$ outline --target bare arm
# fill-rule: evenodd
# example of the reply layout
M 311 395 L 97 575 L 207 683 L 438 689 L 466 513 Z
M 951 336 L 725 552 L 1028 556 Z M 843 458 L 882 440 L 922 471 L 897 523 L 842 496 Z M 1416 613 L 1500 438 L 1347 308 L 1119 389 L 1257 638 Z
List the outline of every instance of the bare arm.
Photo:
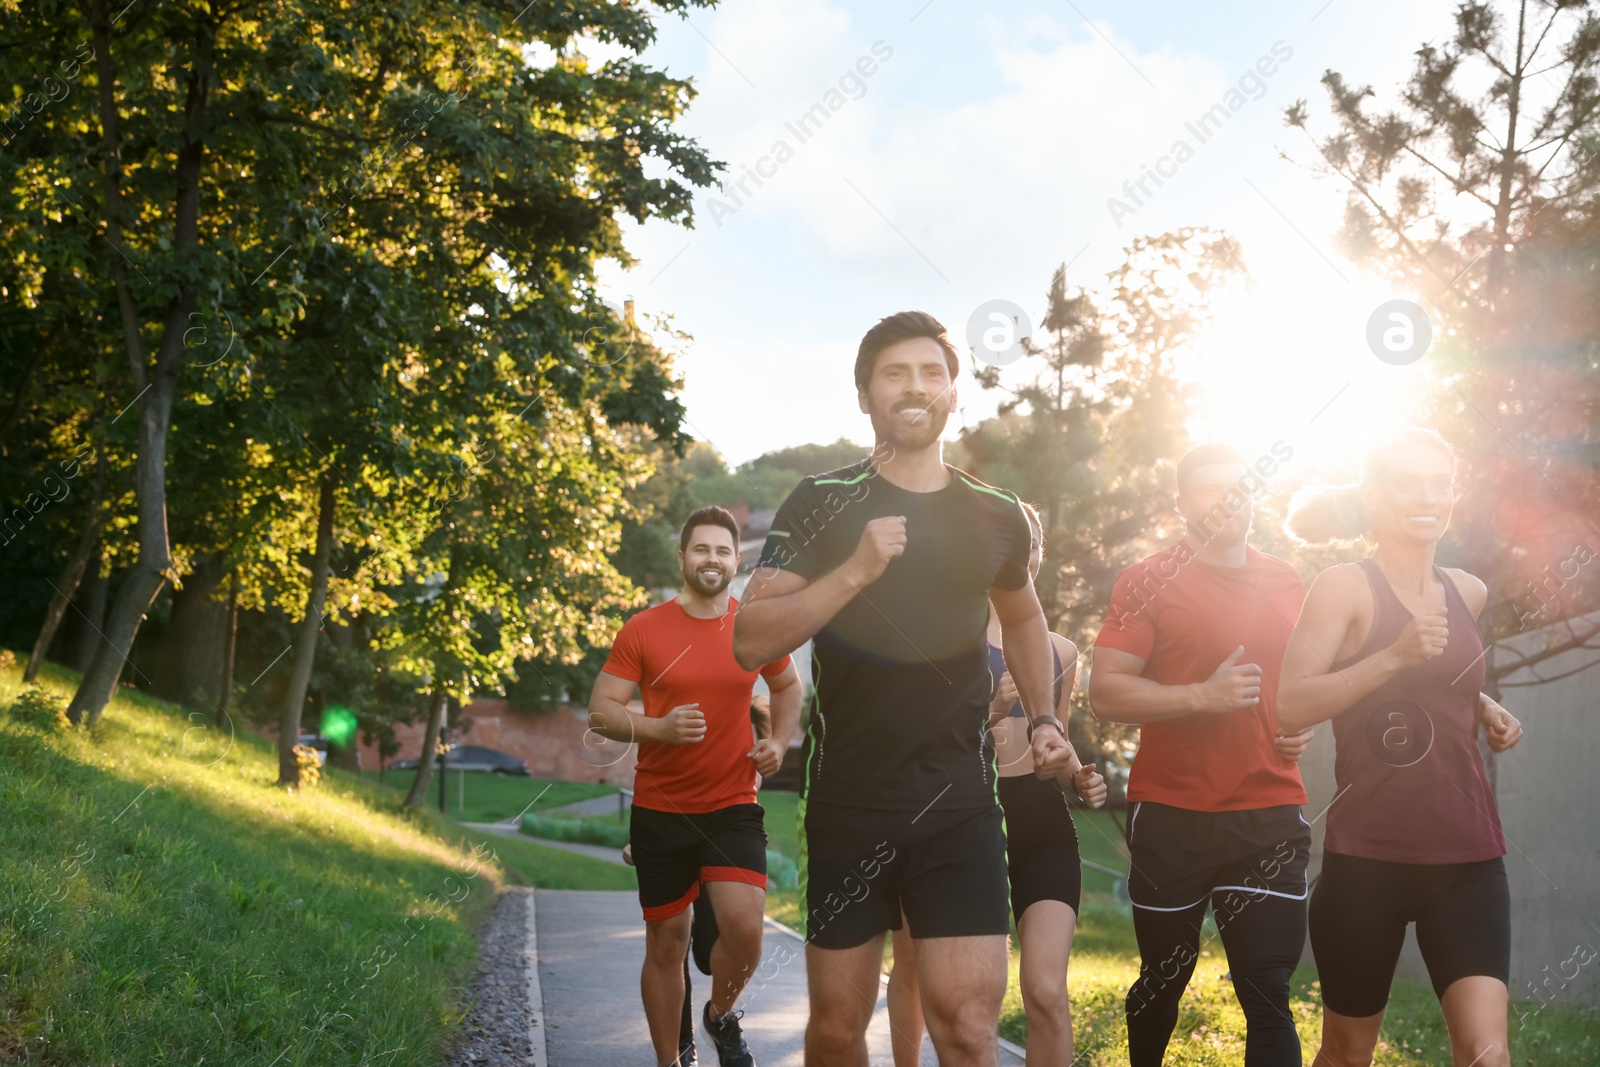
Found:
M 1065 773 L 1070 776 L 1071 783 L 1080 798 L 1092 809 L 1104 806 L 1108 791 L 1107 784 L 1094 762 L 1084 764 L 1073 748 L 1073 758 Z M 1066 723 L 1071 716 L 1071 702 L 1076 679 L 1079 653 L 1075 642 L 1052 632 L 1050 636 L 1062 663 L 1062 688 L 1055 715 Z
M 662 717 L 652 717 L 634 712 L 625 705 L 638 687 L 635 682 L 601 671 L 598 675 L 591 693 L 588 719 L 589 727 L 602 737 L 627 743 L 658 741 L 670 743 L 688 743 L 703 739 L 705 732 L 704 717 L 696 704 L 681 705 Z
M 798 728 L 803 687 L 795 664 L 791 661 L 787 668 L 780 674 L 767 680 L 771 697 L 770 708 L 770 737 L 786 750 L 793 740 Z
M 990 589 L 990 599 L 1001 627 L 1003 654 L 1031 729 L 1035 774 L 1042 778 L 1051 778 L 1063 773 L 1076 773 L 1080 766 L 1076 755 L 1065 736 L 1065 730 L 1048 726 L 1032 730 L 1033 724 L 1042 716 L 1055 714 L 1051 699 L 1052 673 L 1049 632 L 1034 587 L 1029 582 L 1016 590 Z
M 1054 714 L 1064 722 L 1069 720 L 1071 712 L 1071 702 L 1076 681 L 1078 661 L 1078 649 L 1074 642 L 1053 632 L 1049 635 L 1062 664 L 1061 690 Z
M 1259 700 L 1260 668 L 1257 664 L 1241 663 L 1243 647 L 1228 656 L 1205 682 L 1169 686 L 1143 676 L 1146 659 L 1121 650 L 1102 646 L 1096 648 L 1089 684 L 1090 706 L 1097 720 L 1140 725 L 1203 713 L 1223 713 L 1255 705 Z
M 890 515 L 868 521 L 853 555 L 838 567 L 813 581 L 770 565 L 757 570 L 748 583 L 735 620 L 733 647 L 735 660 L 744 670 L 752 670 L 791 653 L 814 635 L 863 588 L 879 578 L 892 560 L 904 552 L 905 543 L 905 518 Z
M 1444 615 L 1423 615 L 1410 621 L 1393 644 L 1337 671 L 1333 666 L 1372 597 L 1359 567 L 1335 566 L 1318 575 L 1308 590 L 1302 611 L 1286 649 L 1277 701 L 1277 718 L 1284 731 L 1298 731 L 1337 716 L 1409 666 L 1425 662 L 1444 650 L 1447 637 Z
M 759 738 L 748 754 L 763 777 L 771 777 L 780 769 L 798 725 L 802 688 L 797 670 L 792 661 L 782 673 L 767 679 L 770 695 L 769 730 L 767 736 Z

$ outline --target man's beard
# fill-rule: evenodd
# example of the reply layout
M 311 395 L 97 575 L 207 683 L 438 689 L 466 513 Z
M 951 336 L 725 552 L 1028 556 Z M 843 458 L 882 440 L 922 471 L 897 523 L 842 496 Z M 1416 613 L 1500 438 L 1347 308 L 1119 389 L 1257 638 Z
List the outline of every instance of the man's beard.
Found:
M 904 401 L 888 414 L 871 413 L 871 421 L 877 438 L 890 444 L 893 448 L 914 451 L 928 447 L 940 438 L 945 428 L 950 413 L 948 408 L 942 408 L 937 405 L 943 397 L 936 397 L 924 404 Z M 909 410 L 918 414 L 913 418 L 900 415 L 901 410 Z
M 692 572 L 687 570 L 683 571 L 683 577 L 687 585 L 700 596 L 709 598 L 717 596 L 727 588 L 732 578 L 732 573 L 724 567 L 718 575 L 707 574 L 703 576 L 697 571 Z

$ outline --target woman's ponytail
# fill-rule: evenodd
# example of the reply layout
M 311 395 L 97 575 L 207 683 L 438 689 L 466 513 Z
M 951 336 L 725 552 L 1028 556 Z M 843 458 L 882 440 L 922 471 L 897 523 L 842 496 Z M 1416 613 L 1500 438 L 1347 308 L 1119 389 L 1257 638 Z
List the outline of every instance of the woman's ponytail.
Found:
M 1295 495 L 1291 503 L 1284 529 L 1298 542 L 1304 544 L 1322 544 L 1353 541 L 1365 535 L 1371 528 L 1370 516 L 1362 498 L 1359 484 L 1339 487 L 1312 488 Z

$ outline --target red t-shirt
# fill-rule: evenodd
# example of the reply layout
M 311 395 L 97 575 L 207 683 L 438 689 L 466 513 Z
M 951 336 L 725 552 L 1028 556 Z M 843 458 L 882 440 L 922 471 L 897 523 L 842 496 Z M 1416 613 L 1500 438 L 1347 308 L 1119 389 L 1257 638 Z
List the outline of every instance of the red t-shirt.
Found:
M 737 599 L 730 596 L 728 612 L 721 617 L 702 619 L 689 615 L 676 598 L 631 616 L 617 637 L 603 671 L 640 685 L 645 714 L 660 719 L 676 707 L 697 702 L 707 724 L 704 739 L 695 743 L 639 742 L 633 801 L 639 807 L 667 812 L 704 813 L 756 800 L 756 769 L 748 754 L 755 741 L 749 709 L 756 675 L 771 678 L 790 666 L 788 654 L 754 671 L 743 670 L 733 658 L 732 639 Z
M 1144 677 L 1168 686 L 1204 682 L 1238 646 L 1245 647 L 1240 662 L 1258 664 L 1263 672 L 1259 704 L 1224 714 L 1200 713 L 1142 725 L 1139 749 L 1130 770 L 1128 798 L 1202 811 L 1230 811 L 1307 802 L 1297 764 L 1281 757 L 1274 745 L 1276 695 L 1285 649 L 1303 602 L 1303 582 L 1293 566 L 1247 545 L 1247 563 L 1235 569 L 1202 563 L 1185 540 L 1126 569 L 1115 582 L 1108 615 L 1094 643 L 1145 658 Z

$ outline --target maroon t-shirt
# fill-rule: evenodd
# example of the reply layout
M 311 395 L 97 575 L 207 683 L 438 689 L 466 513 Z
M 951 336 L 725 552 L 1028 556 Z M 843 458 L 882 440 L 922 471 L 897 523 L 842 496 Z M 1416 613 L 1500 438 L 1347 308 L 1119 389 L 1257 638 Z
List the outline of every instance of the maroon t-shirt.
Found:
M 1449 639 L 1443 652 L 1426 663 L 1405 669 L 1332 720 L 1336 742 L 1336 794 L 1327 814 L 1326 850 L 1347 855 L 1394 862 L 1432 864 L 1476 862 L 1502 856 L 1506 850 L 1497 809 L 1477 743 L 1478 703 L 1485 676 L 1481 641 L 1474 618 L 1450 579 L 1436 568 L 1445 590 Z M 1360 651 L 1334 667 L 1340 670 L 1391 645 L 1412 617 L 1372 558 L 1359 561 L 1371 587 L 1375 605 L 1372 629 Z

